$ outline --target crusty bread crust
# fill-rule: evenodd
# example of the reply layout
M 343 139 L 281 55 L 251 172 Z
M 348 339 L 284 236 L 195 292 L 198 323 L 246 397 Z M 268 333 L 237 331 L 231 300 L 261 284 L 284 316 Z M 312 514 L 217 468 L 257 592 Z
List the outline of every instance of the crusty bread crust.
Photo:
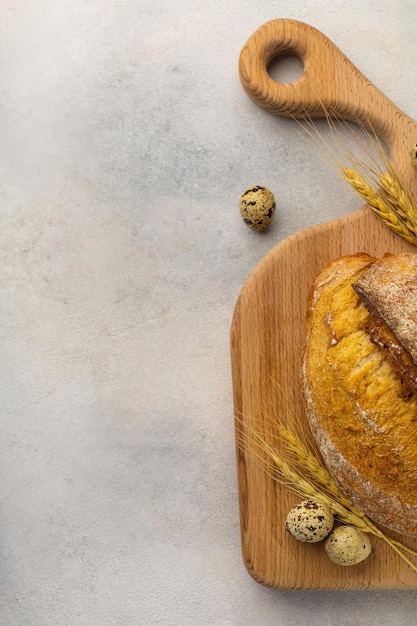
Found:
M 371 315 L 373 322 L 371 331 L 372 340 L 385 350 L 388 357 L 398 372 L 412 387 L 417 393 L 417 254 L 405 253 L 398 255 L 385 254 L 383 258 L 371 265 L 352 285 L 361 298 Z
M 380 262 L 365 254 L 357 254 L 338 259 L 325 268 L 317 278 L 310 292 L 307 315 L 307 332 L 302 361 L 302 387 L 307 415 L 313 435 L 329 470 L 342 491 L 370 517 L 379 524 L 407 535 L 417 535 L 417 397 L 407 387 L 381 345 L 372 341 L 370 330 L 373 326 L 371 315 L 352 285 Z M 417 265 L 413 281 L 417 281 Z M 402 301 L 402 309 L 407 310 Z

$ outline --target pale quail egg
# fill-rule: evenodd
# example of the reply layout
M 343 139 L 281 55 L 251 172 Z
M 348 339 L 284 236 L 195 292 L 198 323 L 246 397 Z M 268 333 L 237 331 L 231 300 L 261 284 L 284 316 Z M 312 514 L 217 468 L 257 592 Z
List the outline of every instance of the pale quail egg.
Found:
M 244 221 L 250 229 L 257 231 L 262 231 L 268 226 L 274 216 L 276 205 L 274 196 L 268 188 L 261 186 L 253 186 L 245 191 L 240 198 L 240 212 Z
M 417 144 L 414 144 L 410 152 L 410 157 L 412 166 L 416 169 L 417 169 Z
M 347 526 L 339 526 L 333 530 L 326 540 L 324 545 L 326 553 L 333 562 L 339 565 L 345 566 L 354 565 L 362 561 L 369 556 L 372 550 L 371 542 L 366 534 L 355 527 Z
M 297 505 L 288 513 L 285 524 L 286 530 L 296 539 L 303 542 L 316 543 L 326 538 L 332 530 L 334 522 L 333 514 L 328 507 L 318 502 L 311 500 L 305 500 Z

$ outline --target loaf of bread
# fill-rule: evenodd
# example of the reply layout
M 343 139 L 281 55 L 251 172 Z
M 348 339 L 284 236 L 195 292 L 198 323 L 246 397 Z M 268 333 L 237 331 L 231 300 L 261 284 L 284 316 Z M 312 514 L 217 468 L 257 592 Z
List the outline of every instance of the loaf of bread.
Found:
M 317 278 L 310 292 L 307 315 L 307 332 L 302 361 L 302 388 L 310 427 L 327 467 L 341 490 L 372 519 L 380 525 L 410 536 L 417 536 L 417 255 L 387 255 L 379 260 L 362 253 L 343 257 L 330 264 Z

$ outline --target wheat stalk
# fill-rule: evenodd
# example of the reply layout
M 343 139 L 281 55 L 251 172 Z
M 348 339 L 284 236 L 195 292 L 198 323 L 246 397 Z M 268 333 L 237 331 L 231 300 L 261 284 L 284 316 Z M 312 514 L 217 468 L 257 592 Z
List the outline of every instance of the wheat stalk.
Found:
M 280 437 L 283 441 L 292 460 L 286 459 L 279 449 L 266 441 L 266 437 L 243 421 L 240 417 L 236 416 L 236 439 L 238 447 L 250 456 L 257 463 L 275 480 L 283 484 L 291 491 L 303 498 L 313 499 L 327 506 L 339 520 L 377 537 L 387 543 L 417 574 L 417 568 L 403 552 L 408 552 L 417 557 L 417 553 L 400 542 L 388 537 L 355 505 L 340 491 L 324 464 L 294 432 L 277 422 L 276 426 Z M 254 450 L 254 446 L 258 448 L 258 452 Z
M 324 161 L 358 192 L 378 217 L 390 228 L 410 243 L 417 245 L 417 209 L 404 185 L 392 168 L 387 151 L 376 132 L 371 126 L 367 127 L 360 123 L 352 127 L 334 111 L 326 108 L 323 103 L 323 115 L 330 133 L 330 141 L 326 140 L 313 119 L 306 115 L 303 123 L 294 118 L 312 144 L 318 147 Z M 382 191 L 382 193 L 375 191 L 374 187 Z
M 408 193 L 394 172 L 388 172 L 379 176 L 379 181 L 383 190 L 385 191 L 388 200 L 397 212 L 408 228 L 417 237 L 417 211 Z
M 383 534 L 363 512 L 360 508 L 355 505 L 340 491 L 327 468 L 322 462 L 308 447 L 308 446 L 291 431 L 282 425 L 278 423 L 277 428 L 289 451 L 294 455 L 296 462 L 300 464 L 315 480 L 319 484 L 336 500 L 348 511 L 352 514 L 353 524 L 366 532 L 370 532 L 375 535 L 387 541 L 387 539 Z M 417 556 L 417 552 L 411 549 L 399 542 L 390 538 L 389 541 L 405 551 Z M 357 524 L 361 518 L 364 526 Z
M 348 524 L 353 525 L 366 532 L 367 528 L 366 524 L 350 510 L 345 507 L 337 500 L 331 497 L 326 491 L 322 491 L 317 488 L 312 480 L 308 480 L 305 475 L 299 472 L 286 460 L 279 453 L 275 448 L 271 446 L 255 431 L 252 431 L 252 443 L 259 445 L 260 449 L 266 453 L 273 462 L 276 472 L 268 472 L 273 478 L 284 484 L 292 491 L 301 497 L 315 499 L 330 508 L 335 515 L 342 521 Z M 238 446 L 245 450 L 244 436 L 238 440 Z M 256 459 L 258 463 L 262 456 L 256 455 Z
M 343 177 L 365 200 L 368 206 L 393 230 L 407 241 L 417 246 L 417 237 L 407 224 L 405 220 L 400 217 L 398 213 L 392 205 L 372 188 L 372 187 L 361 174 L 349 167 L 343 166 L 341 172 Z M 407 206 L 402 195 L 397 195 L 397 204 L 400 200 L 404 215 L 408 216 Z M 394 192 L 393 186 L 389 186 L 391 192 Z M 386 176 L 383 180 L 388 187 Z

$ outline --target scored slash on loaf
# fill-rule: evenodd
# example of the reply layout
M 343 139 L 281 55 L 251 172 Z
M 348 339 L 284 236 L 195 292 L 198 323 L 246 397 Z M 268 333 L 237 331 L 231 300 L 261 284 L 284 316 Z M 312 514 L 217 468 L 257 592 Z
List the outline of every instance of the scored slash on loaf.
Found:
M 386 254 L 380 261 L 372 264 L 367 271 L 363 273 L 353 285 L 370 313 L 373 320 L 373 324 L 370 330 L 373 341 L 387 352 L 387 356 L 403 378 L 417 393 L 417 255 L 413 254 L 392 255 Z

